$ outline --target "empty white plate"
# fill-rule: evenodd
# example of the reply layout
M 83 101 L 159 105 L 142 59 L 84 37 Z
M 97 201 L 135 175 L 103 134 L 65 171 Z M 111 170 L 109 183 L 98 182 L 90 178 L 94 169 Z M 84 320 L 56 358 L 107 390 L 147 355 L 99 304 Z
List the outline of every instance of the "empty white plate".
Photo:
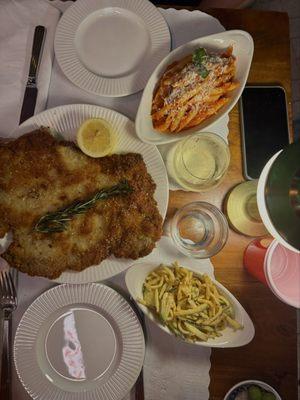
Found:
M 248 33 L 241 30 L 232 30 L 199 38 L 185 44 L 177 48 L 167 55 L 156 68 L 152 74 L 144 90 L 137 114 L 136 119 L 136 130 L 137 134 L 142 141 L 156 145 L 174 142 L 194 133 L 201 131 L 209 131 L 213 129 L 213 125 L 225 115 L 230 112 L 237 102 L 245 86 L 250 68 L 253 54 L 254 47 L 252 38 Z M 236 74 L 235 79 L 239 82 L 239 86 L 228 95 L 229 99 L 228 103 L 220 109 L 217 113 L 201 123 L 197 126 L 181 132 L 169 134 L 156 131 L 153 127 L 151 113 L 153 94 L 158 82 L 168 66 L 174 62 L 179 60 L 192 53 L 196 48 L 203 47 L 210 51 L 217 52 L 224 50 L 229 46 L 233 46 L 233 54 L 236 58 Z
M 170 35 L 168 27 L 161 14 L 153 4 L 146 0 L 79 0 L 66 10 L 58 25 L 54 42 L 56 56 L 59 64 L 65 74 L 73 83 L 89 92 L 107 96 L 122 96 L 134 93 L 144 88 L 148 78 L 156 66 L 170 50 Z
M 122 296 L 109 287 L 99 284 L 84 284 L 80 285 L 63 285 L 57 286 L 45 292 L 32 303 L 23 316 L 16 333 L 14 347 L 14 357 L 17 373 L 26 390 L 34 399 L 45 400 L 53 399 L 60 400 L 123 399 L 134 384 L 141 370 L 144 358 L 145 346 L 143 331 L 138 319 L 130 306 Z

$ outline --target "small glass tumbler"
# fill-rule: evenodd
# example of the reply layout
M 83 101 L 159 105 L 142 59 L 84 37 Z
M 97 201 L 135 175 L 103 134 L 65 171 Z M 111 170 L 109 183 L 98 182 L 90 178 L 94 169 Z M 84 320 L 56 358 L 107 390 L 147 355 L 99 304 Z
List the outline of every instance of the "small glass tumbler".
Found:
M 218 134 L 202 132 L 189 137 L 176 143 L 169 151 L 167 157 L 167 168 L 170 175 L 179 185 L 188 190 L 199 192 L 208 190 L 218 185 L 225 174 L 228 168 L 230 161 L 230 154 L 228 144 Z
M 188 256 L 194 258 L 207 258 L 211 257 L 220 251 L 226 243 L 228 236 L 228 224 L 226 218 L 222 212 L 213 205 L 206 202 L 193 202 L 178 210 L 172 219 L 170 229 L 172 238 L 179 251 Z

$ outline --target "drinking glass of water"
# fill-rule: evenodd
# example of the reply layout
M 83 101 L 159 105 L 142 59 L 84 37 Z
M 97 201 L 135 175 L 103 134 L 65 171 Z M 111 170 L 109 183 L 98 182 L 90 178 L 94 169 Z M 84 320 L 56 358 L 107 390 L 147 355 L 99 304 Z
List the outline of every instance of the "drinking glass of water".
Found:
M 220 251 L 226 243 L 228 236 L 228 224 L 225 216 L 218 208 L 211 204 L 206 202 L 194 202 L 186 205 L 177 211 L 172 220 L 170 226 L 171 236 L 176 247 L 184 254 L 190 257 L 197 258 L 207 258 L 211 257 Z

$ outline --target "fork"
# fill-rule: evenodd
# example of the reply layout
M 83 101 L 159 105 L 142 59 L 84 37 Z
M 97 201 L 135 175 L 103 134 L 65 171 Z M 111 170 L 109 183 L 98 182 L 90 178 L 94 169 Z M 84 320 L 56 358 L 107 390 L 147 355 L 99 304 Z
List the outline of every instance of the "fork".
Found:
M 17 306 L 17 296 L 15 287 L 12 276 L 9 270 L 0 270 L 0 309 L 2 313 L 1 320 L 0 334 L 3 333 L 2 340 L 0 344 L 2 352 L 1 363 L 1 376 L 0 399 L 10 400 L 12 392 L 11 381 L 11 356 L 12 342 L 11 327 L 12 323 L 11 314 Z

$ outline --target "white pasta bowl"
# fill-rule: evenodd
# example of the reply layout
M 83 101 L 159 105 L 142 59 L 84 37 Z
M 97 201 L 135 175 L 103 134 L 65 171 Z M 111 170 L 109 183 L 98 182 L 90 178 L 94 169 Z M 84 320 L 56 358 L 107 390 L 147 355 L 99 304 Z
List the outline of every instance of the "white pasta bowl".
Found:
M 210 339 L 206 342 L 198 341 L 192 344 L 206 347 L 223 348 L 238 347 L 246 345 L 253 339 L 255 332 L 254 326 L 249 316 L 245 310 L 235 297 L 221 284 L 217 281 L 213 279 L 213 282 L 221 293 L 225 297 L 230 301 L 233 307 L 235 319 L 245 327 L 241 330 L 234 330 L 228 327 L 221 332 L 223 335 L 214 339 Z M 159 326 L 162 330 L 174 337 L 174 333 L 170 331 L 168 327 L 163 325 L 148 308 L 137 301 L 137 299 L 142 299 L 143 295 L 142 291 L 145 280 L 148 274 L 158 267 L 157 262 L 145 262 L 143 263 L 137 263 L 129 268 L 125 276 L 125 280 L 128 291 L 141 310 L 148 318 Z M 199 268 L 189 266 L 188 269 L 199 274 Z
M 246 32 L 241 30 L 232 30 L 196 39 L 181 46 L 171 52 L 161 61 L 152 74 L 144 90 L 138 110 L 135 124 L 138 137 L 145 142 L 157 145 L 173 142 L 181 139 L 187 136 L 203 130 L 208 131 L 213 129 L 213 125 L 218 121 L 233 108 L 239 99 L 245 86 L 251 64 L 253 54 L 254 46 L 252 37 Z M 154 91 L 161 77 L 168 66 L 175 61 L 177 61 L 190 54 L 199 47 L 203 47 L 209 51 L 220 51 L 225 50 L 228 46 L 233 46 L 233 54 L 236 58 L 236 72 L 235 79 L 239 82 L 239 86 L 228 94 L 229 100 L 217 113 L 195 127 L 176 133 L 163 133 L 159 132 L 153 128 L 151 115 L 152 101 Z

